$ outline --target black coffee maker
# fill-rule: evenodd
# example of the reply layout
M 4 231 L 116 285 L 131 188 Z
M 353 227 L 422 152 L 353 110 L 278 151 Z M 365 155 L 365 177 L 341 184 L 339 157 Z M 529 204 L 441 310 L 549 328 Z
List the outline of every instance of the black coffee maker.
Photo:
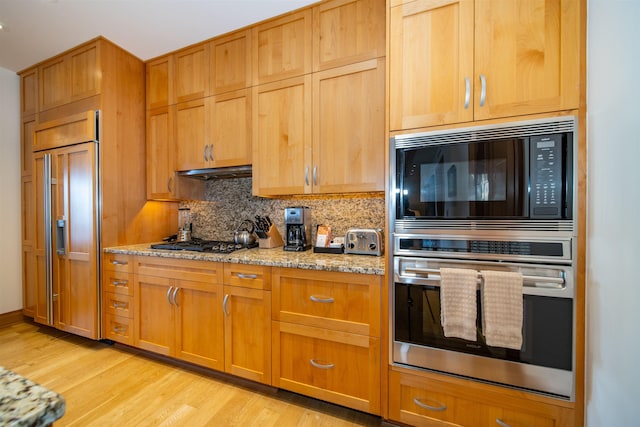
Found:
M 299 206 L 301 207 L 289 207 L 285 208 L 285 233 L 286 239 L 284 247 L 284 251 L 304 251 L 311 248 L 311 208 Z

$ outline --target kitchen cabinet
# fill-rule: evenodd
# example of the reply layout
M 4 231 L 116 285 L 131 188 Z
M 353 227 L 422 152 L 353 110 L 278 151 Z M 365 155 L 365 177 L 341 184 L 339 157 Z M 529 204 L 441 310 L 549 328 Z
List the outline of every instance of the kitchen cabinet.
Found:
M 219 37 L 213 39 L 210 43 L 210 56 L 211 60 L 210 67 L 210 82 L 211 94 L 215 95 L 247 88 L 252 85 L 252 67 L 251 30 L 247 29 Z
M 380 414 L 380 324 L 381 277 L 372 275 L 306 270 L 273 267 L 272 272 L 272 283 L 273 385 L 279 387 L 370 413 Z
M 99 94 L 102 88 L 102 75 L 100 71 L 102 66 L 101 48 L 102 44 L 99 38 L 92 42 L 71 50 L 67 53 L 45 62 L 38 66 L 39 88 L 39 107 L 40 111 L 63 105 Z
M 224 267 L 224 297 L 223 301 L 225 340 L 225 372 L 254 381 L 270 385 L 271 379 L 271 268 L 262 266 L 226 263 Z
M 23 220 L 21 225 L 22 247 L 22 267 L 23 289 L 23 315 L 33 317 L 35 312 L 36 298 L 36 259 L 34 250 L 35 236 L 33 222 L 35 215 L 35 199 L 33 183 L 33 140 L 35 128 L 35 115 L 31 114 L 22 117 L 21 138 L 21 213 Z
M 218 370 L 224 370 L 224 331 L 222 307 L 223 297 L 222 293 L 223 267 L 221 263 L 148 257 L 135 257 L 134 302 L 134 345 L 140 348 Z
M 299 76 L 310 73 L 312 68 L 312 28 L 311 24 L 312 12 L 309 7 L 296 12 L 287 14 L 279 18 L 270 20 L 252 27 L 252 46 L 253 64 L 252 69 L 253 85 L 258 85 Z
M 103 319 L 102 324 L 102 336 L 107 339 L 133 346 L 133 299 L 134 293 L 133 256 L 120 254 L 107 253 L 103 255 L 102 296 Z
M 178 51 L 173 54 L 173 60 L 175 69 L 173 82 L 174 84 L 175 103 L 180 103 L 203 98 L 209 95 L 209 47 L 208 43 L 200 43 L 200 44 L 184 49 Z
M 389 376 L 389 416 L 391 420 L 417 426 L 446 425 L 459 425 L 468 427 L 494 425 L 552 427 L 575 425 L 572 407 L 572 403 L 559 401 L 543 396 L 524 397 L 523 393 L 511 390 L 503 391 L 494 386 L 443 376 L 438 374 L 400 368 L 392 367 Z
M 288 194 L 301 194 L 309 192 L 311 187 L 311 93 L 311 74 L 253 87 L 253 164 L 252 191 L 254 195 L 269 196 Z
M 313 29 L 312 33 L 313 41 L 313 72 L 360 62 L 385 56 L 385 0 L 334 0 L 321 3 L 313 7 Z
M 208 156 L 208 151 L 210 132 L 208 126 L 209 104 L 205 98 L 177 104 L 175 110 L 175 140 L 177 156 L 177 170 L 182 170 L 199 169 L 203 168 Z
M 398 130 L 572 109 L 579 107 L 579 71 L 580 57 L 579 30 L 580 2 L 565 0 L 557 0 L 541 3 L 520 1 L 514 2 L 461 0 L 457 1 L 439 1 L 415 0 L 392 7 L 390 13 L 390 130 Z
M 36 67 L 23 71 L 20 73 L 21 81 L 21 117 L 33 116 L 38 110 L 38 69 Z
M 152 110 L 158 108 L 164 108 L 174 103 L 173 85 L 174 73 L 173 67 L 174 59 L 172 55 L 164 55 L 164 56 L 148 61 L 145 66 L 146 70 L 146 110 Z

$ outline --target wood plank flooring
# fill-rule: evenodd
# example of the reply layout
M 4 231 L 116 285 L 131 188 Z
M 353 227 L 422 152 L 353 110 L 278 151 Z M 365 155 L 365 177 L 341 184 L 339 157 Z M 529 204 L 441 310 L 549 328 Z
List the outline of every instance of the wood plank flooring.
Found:
M 63 395 L 66 401 L 66 414 L 54 425 L 59 426 L 283 426 L 381 426 L 381 418 L 284 391 L 265 387 L 249 386 L 226 376 L 187 366 L 179 365 L 118 345 L 113 346 L 79 337 L 26 321 L 0 328 L 0 365 Z

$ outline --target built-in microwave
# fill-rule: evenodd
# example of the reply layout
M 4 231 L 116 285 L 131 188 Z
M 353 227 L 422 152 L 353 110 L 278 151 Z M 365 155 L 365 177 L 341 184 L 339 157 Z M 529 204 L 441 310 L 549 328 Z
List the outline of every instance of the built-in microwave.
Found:
M 406 224 L 410 229 L 413 222 L 424 222 L 427 228 L 443 228 L 443 221 L 460 222 L 463 229 L 479 222 L 504 221 L 515 220 L 521 225 L 528 222 L 538 224 L 550 221 L 555 223 L 572 222 L 574 211 L 573 197 L 574 177 L 574 152 L 577 124 L 577 118 L 570 116 L 486 126 L 443 130 L 393 136 L 392 143 L 393 169 L 395 173 L 395 215 L 396 225 Z

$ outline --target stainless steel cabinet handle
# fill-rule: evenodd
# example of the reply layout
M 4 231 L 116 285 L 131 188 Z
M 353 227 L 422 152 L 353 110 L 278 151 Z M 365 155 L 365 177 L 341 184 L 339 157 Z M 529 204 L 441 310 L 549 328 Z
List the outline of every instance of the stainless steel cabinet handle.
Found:
M 207 151 L 209 146 L 208 144 L 205 144 L 203 148 L 203 160 L 206 162 L 208 159 L 208 155 Z
M 56 222 L 56 253 L 59 255 L 66 255 L 65 238 L 65 233 L 66 221 L 63 219 L 58 219 Z
M 210 144 L 209 155 L 209 160 L 213 161 L 214 159 L 213 150 L 213 146 L 214 148 L 213 144 Z
M 441 412 L 439 411 L 444 411 L 448 408 L 447 407 L 446 405 L 439 402 L 434 402 L 441 406 L 431 406 L 421 402 L 417 397 L 413 399 L 413 402 L 418 406 L 422 408 L 427 410 Z
M 179 287 L 175 287 L 173 292 L 171 296 L 172 303 L 177 306 L 179 306 L 176 299 L 177 292 L 178 292 L 180 288 Z
M 112 305 L 114 306 L 112 307 L 116 309 L 121 308 L 127 308 L 128 303 L 114 301 Z
M 313 184 L 316 185 L 317 185 L 317 166 L 314 166 L 313 169 Z
M 112 285 L 116 287 L 126 287 L 128 283 L 128 281 L 127 280 L 124 280 L 120 281 L 112 281 Z
M 496 420 L 496 424 L 500 425 L 502 427 L 511 427 L 511 426 L 498 418 Z
M 128 262 L 124 262 L 116 260 L 113 260 L 110 262 L 114 265 L 128 265 Z
M 310 296 L 310 300 L 314 302 L 327 303 L 331 303 L 335 302 L 335 299 L 331 297 L 324 297 L 312 295 Z
M 172 191 L 172 182 L 173 178 L 171 177 L 169 177 L 167 181 L 167 189 L 170 194 Z
M 224 298 L 223 299 L 223 311 L 226 317 L 227 316 L 228 318 L 229 314 L 227 310 L 227 303 L 229 298 L 229 294 L 225 294 Z
M 471 89 L 470 86 L 470 79 L 469 77 L 465 77 L 465 94 L 464 109 L 468 109 L 470 102 Z
M 480 74 L 481 87 L 480 104 L 479 102 L 480 107 L 484 106 L 486 99 L 486 89 L 487 91 L 486 82 L 486 77 L 482 74 Z
M 168 288 L 166 295 L 166 297 L 168 304 L 172 304 L 170 297 L 170 295 L 173 289 L 172 285 L 171 287 Z
M 120 327 L 114 326 L 113 328 L 113 332 L 117 334 L 121 334 L 125 333 L 126 329 L 125 327 Z
M 243 279 L 256 279 L 257 277 L 257 275 L 255 274 L 250 274 L 238 273 L 237 276 L 238 278 Z
M 334 367 L 334 364 L 330 363 L 326 364 L 323 364 L 319 363 L 313 359 L 310 359 L 309 361 L 311 365 L 317 368 L 322 369 L 330 369 Z
M 53 265 L 52 242 L 52 196 L 52 187 L 54 179 L 52 175 L 51 164 L 51 154 L 43 154 L 43 172 L 44 214 L 44 219 L 45 259 L 45 280 L 46 302 L 46 308 L 47 324 L 53 325 Z
M 305 167 L 305 185 L 307 185 L 307 187 L 310 183 L 309 182 L 309 166 Z

